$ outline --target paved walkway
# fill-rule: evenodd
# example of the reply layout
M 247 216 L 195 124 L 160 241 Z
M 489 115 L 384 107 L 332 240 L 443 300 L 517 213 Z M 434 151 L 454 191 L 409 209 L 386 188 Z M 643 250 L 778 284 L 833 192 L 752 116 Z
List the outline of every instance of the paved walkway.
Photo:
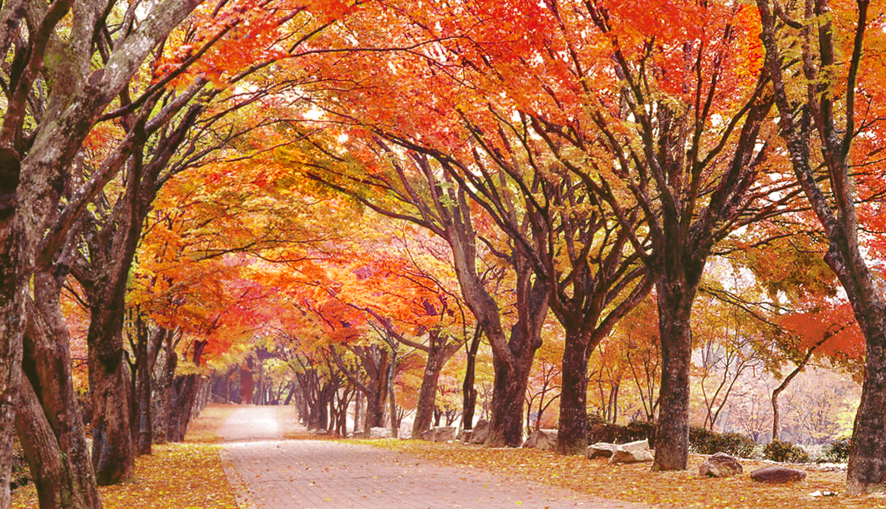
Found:
M 243 509 L 338 509 L 513 508 L 536 509 L 578 507 L 602 509 L 640 509 L 637 505 L 591 498 L 575 491 L 497 476 L 481 470 L 437 465 L 410 455 L 371 447 L 323 440 L 283 440 L 282 434 L 296 426 L 291 408 L 245 406 L 235 410 L 226 420 L 220 432 L 225 439 L 223 457 L 227 474 L 233 485 L 238 486 L 238 501 Z

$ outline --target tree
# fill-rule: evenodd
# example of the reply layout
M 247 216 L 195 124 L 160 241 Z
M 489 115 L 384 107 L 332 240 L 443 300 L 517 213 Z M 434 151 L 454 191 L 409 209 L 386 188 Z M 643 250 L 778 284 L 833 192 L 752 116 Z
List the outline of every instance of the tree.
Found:
M 82 182 L 71 181 L 71 167 L 84 141 L 105 110 L 124 88 L 153 49 L 200 3 L 196 0 L 179 2 L 163 2 L 152 5 L 143 18 L 135 17 L 136 7 L 95 2 L 55 2 L 49 5 L 22 1 L 4 3 L 0 16 L 4 19 L 0 47 L 5 55 L 13 44 L 19 57 L 4 77 L 7 106 L 0 133 L 0 160 L 3 202 L 0 223 L 0 241 L 4 247 L 0 267 L 4 323 L 0 332 L 0 349 L 3 355 L 0 365 L 0 420 L 0 463 L 4 466 L 0 485 L 0 507 L 7 508 L 12 422 L 16 395 L 26 303 L 31 276 L 52 268 L 60 247 L 71 232 L 71 227 L 113 172 L 100 170 Z M 107 30 L 111 12 L 122 20 L 118 30 Z M 99 58 L 93 69 L 93 60 L 100 47 L 105 58 Z M 71 14 L 70 24 L 61 24 L 69 10 Z M 63 195 L 66 199 L 63 211 L 57 209 Z M 23 25 L 28 27 L 26 40 L 22 29 Z M 91 490 L 87 485 L 77 490 Z
M 855 425 L 847 478 L 847 492 L 855 494 L 886 489 L 886 441 L 880 432 L 885 425 L 882 409 L 886 403 L 886 380 L 880 374 L 886 364 L 886 304 L 865 258 L 859 236 L 858 199 L 871 189 L 863 184 L 872 183 L 854 171 L 872 160 L 867 138 L 881 139 L 883 101 L 876 83 L 882 63 L 864 58 L 866 44 L 872 47 L 883 44 L 881 5 L 859 0 L 855 4 L 820 0 L 786 9 L 777 2 L 758 0 L 756 4 L 762 21 L 761 39 L 765 50 L 765 66 L 772 79 L 775 102 L 780 115 L 780 136 L 787 148 L 793 172 L 827 237 L 828 247 L 825 260 L 837 276 L 846 293 L 866 343 L 864 386 Z M 800 44 L 798 59 L 788 58 L 785 44 Z
M 662 378 L 654 470 L 686 469 L 688 449 L 689 374 L 691 350 L 691 310 L 708 257 L 714 245 L 737 227 L 775 209 L 763 207 L 759 200 L 766 196 L 765 188 L 779 183 L 757 182 L 758 170 L 767 156 L 766 131 L 762 129 L 772 103 L 764 77 L 738 69 L 757 68 L 747 9 L 716 4 L 693 5 L 664 2 L 652 9 L 637 10 L 616 5 L 590 5 L 586 13 L 600 33 L 610 35 L 611 58 L 599 60 L 612 65 L 609 75 L 621 80 L 612 86 L 615 96 L 594 93 L 588 84 L 581 85 L 595 101 L 590 122 L 603 133 L 602 145 L 616 158 L 612 171 L 646 214 L 655 253 L 649 260 L 658 276 L 656 292 L 658 304 L 662 358 Z M 622 194 L 610 196 L 614 208 L 621 209 Z M 652 21 L 666 12 L 670 22 L 664 26 Z M 592 61 L 582 60 L 576 69 L 594 69 Z

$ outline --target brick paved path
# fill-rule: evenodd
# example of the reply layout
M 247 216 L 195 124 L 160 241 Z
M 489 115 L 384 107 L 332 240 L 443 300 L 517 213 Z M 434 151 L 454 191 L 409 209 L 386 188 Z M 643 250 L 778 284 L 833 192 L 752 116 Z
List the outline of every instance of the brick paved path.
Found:
M 236 409 L 228 418 L 220 431 L 225 438 L 223 457 L 229 479 L 238 489 L 238 500 L 243 509 L 345 509 L 506 508 L 532 509 L 578 507 L 605 509 L 638 509 L 643 506 L 591 498 L 578 492 L 494 475 L 477 469 L 436 465 L 407 454 L 345 443 L 316 440 L 282 440 L 282 434 L 295 425 L 291 408 L 247 406 Z

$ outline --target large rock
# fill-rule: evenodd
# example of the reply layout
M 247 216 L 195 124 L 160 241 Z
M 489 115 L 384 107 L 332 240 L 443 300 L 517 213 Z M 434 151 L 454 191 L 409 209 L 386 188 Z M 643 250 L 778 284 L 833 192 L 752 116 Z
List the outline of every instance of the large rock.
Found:
M 457 432 L 457 428 L 453 426 L 438 426 L 422 432 L 421 436 L 422 440 L 433 442 L 445 442 L 450 440 L 454 440 Z
M 619 445 L 610 458 L 609 464 L 646 462 L 653 461 L 654 457 L 647 440 L 642 440 Z
M 369 439 L 384 439 L 391 438 L 391 432 L 389 429 L 382 427 L 374 427 L 370 428 Z
M 610 458 L 619 446 L 615 444 L 604 442 L 599 442 L 587 447 L 587 458 L 592 459 L 601 457 Z
M 805 471 L 790 468 L 781 466 L 769 466 L 757 469 L 750 473 L 750 477 L 755 481 L 771 483 L 783 483 L 800 481 L 804 480 L 807 475 Z
M 490 427 L 488 421 L 480 419 L 474 426 L 471 434 L 470 443 L 473 444 L 484 444 L 489 436 L 490 431 Z
M 743 474 L 743 467 L 736 458 L 726 453 L 718 452 L 709 458 L 699 466 L 699 471 L 700 475 L 712 477 L 728 477 Z
M 547 451 L 552 451 L 557 449 L 558 431 L 550 429 L 541 429 L 531 433 L 524 442 L 522 446 L 524 448 L 534 448 Z

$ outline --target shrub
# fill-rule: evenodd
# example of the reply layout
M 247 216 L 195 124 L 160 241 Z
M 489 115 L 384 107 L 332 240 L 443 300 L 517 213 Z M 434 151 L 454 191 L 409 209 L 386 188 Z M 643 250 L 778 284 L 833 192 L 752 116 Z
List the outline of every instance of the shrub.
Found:
M 844 463 L 848 462 L 851 445 L 851 439 L 847 437 L 838 439 L 824 448 L 822 458 L 823 462 Z
M 809 458 L 808 455 L 804 449 L 789 442 L 782 441 L 775 439 L 764 448 L 763 452 L 764 458 L 777 462 L 798 463 L 808 462 Z
M 650 446 L 654 448 L 654 437 L 657 424 L 643 421 L 634 421 L 625 426 L 596 422 L 591 418 L 589 424 L 588 439 L 589 443 L 605 442 L 618 444 L 636 441 L 645 439 L 649 440 Z
M 750 437 L 737 433 L 717 433 L 701 427 L 690 427 L 690 446 L 694 452 L 701 454 L 714 454 L 718 452 L 723 452 L 735 456 L 745 458 L 750 458 L 754 455 L 756 444 Z
M 620 441 L 626 443 L 646 439 L 649 441 L 650 447 L 654 448 L 655 444 L 655 437 L 657 425 L 653 422 L 641 421 L 633 421 L 623 428 L 619 437 Z
M 619 436 L 621 432 L 621 426 L 612 424 L 599 423 L 589 426 L 588 440 L 591 444 L 600 442 L 615 443 L 619 442 Z

